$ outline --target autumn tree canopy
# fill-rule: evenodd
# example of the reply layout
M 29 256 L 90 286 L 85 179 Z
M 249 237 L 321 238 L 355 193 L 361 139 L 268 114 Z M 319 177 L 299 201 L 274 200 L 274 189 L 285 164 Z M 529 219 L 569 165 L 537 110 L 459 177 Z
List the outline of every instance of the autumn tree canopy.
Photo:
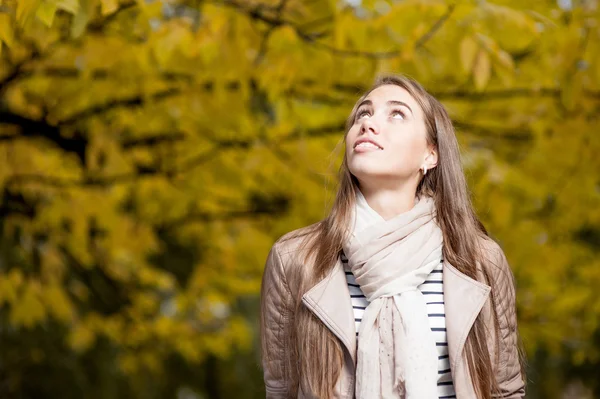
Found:
M 600 284 L 600 123 L 600 5 L 597 1 L 287 0 L 0 0 L 0 225 L 0 397 L 162 398 L 185 392 L 227 398 L 226 382 L 247 380 L 242 386 L 260 386 L 258 363 L 248 359 L 244 369 L 213 383 L 214 364 L 251 353 L 256 346 L 257 295 L 267 250 L 280 234 L 321 219 L 334 189 L 344 122 L 358 97 L 380 73 L 399 72 L 416 78 L 446 105 L 455 121 L 474 202 L 488 230 L 504 249 L 517 277 L 520 330 L 531 361 L 531 397 L 554 398 L 573 377 L 599 392 L 593 371 L 600 365 L 600 302 L 595 295 Z M 206 372 L 199 381 L 193 371 L 202 366 Z

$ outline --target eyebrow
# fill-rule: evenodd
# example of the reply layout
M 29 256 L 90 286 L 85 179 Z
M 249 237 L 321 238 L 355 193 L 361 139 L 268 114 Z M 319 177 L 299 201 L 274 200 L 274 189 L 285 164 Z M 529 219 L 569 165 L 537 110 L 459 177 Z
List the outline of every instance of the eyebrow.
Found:
M 388 107 L 389 106 L 394 105 L 403 106 L 409 109 L 412 114 L 413 112 L 411 108 L 408 104 L 402 101 L 396 100 L 391 100 L 387 102 Z M 372 106 L 372 101 L 370 100 L 365 100 L 361 102 L 357 108 L 358 110 L 362 105 L 367 105 Z

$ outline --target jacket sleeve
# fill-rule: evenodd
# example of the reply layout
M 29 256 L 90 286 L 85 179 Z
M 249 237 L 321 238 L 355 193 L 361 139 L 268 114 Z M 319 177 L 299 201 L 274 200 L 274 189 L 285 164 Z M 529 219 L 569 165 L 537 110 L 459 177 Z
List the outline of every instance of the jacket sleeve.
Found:
M 268 254 L 263 276 L 261 290 L 261 317 L 262 347 L 262 362 L 267 399 L 288 398 L 289 383 L 286 379 L 287 358 L 289 354 L 287 337 L 290 326 L 290 314 L 292 298 L 285 276 L 281 257 L 276 243 Z
M 496 378 L 500 391 L 494 398 L 502 398 L 519 399 L 525 397 L 525 383 L 522 376 L 519 349 L 519 345 L 517 328 L 516 305 L 516 295 L 513 275 L 507 260 L 502 250 L 498 246 L 497 250 L 496 263 L 495 293 L 494 304 L 498 316 L 499 326 L 499 364 L 496 373 Z

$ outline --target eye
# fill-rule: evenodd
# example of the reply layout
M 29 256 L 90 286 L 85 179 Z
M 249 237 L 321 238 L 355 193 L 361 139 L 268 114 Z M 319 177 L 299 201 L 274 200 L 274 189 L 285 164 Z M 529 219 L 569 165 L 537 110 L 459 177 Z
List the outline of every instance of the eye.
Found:
M 370 114 L 368 110 L 363 110 L 365 109 L 357 111 L 356 118 L 357 119 L 361 119 L 363 116 L 368 115 L 370 116 Z
M 403 119 L 405 118 L 405 114 L 402 111 L 398 110 L 394 110 L 391 112 L 391 116 L 394 117 L 397 115 L 400 116 L 401 119 Z

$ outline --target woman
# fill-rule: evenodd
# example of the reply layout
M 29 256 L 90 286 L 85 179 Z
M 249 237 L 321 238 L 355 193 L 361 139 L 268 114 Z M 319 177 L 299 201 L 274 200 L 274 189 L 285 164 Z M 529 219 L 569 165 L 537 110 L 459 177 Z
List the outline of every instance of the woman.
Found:
M 444 107 L 413 80 L 399 76 L 386 76 L 378 79 L 372 88 L 359 99 L 348 119 L 345 138 L 346 149 L 341 171 L 340 184 L 331 213 L 321 222 L 285 235 L 275 243 L 268 257 L 263 278 L 261 301 L 262 352 L 266 390 L 268 398 L 402 398 L 417 399 L 440 398 L 520 398 L 524 396 L 524 383 L 517 337 L 514 285 L 510 268 L 500 247 L 487 236 L 471 205 L 452 123 Z

